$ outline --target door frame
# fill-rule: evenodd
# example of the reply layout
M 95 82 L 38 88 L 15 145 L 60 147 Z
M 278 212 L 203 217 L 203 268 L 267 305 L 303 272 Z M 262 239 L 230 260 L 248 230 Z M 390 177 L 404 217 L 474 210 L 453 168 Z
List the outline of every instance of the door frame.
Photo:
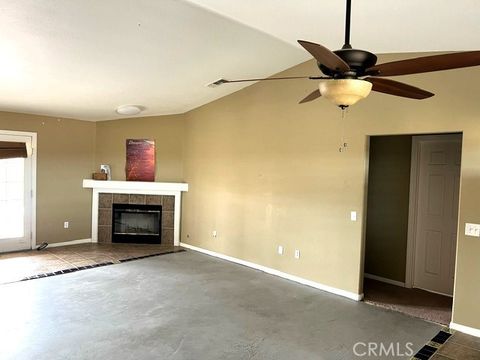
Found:
M 31 208 L 31 239 L 30 243 L 31 249 L 34 249 L 36 245 L 36 191 L 37 169 L 37 133 L 35 132 L 16 131 L 10 130 L 0 130 L 0 135 L 27 137 L 31 138 L 31 150 L 29 149 L 27 147 L 27 154 L 31 151 L 31 180 Z
M 440 136 L 445 139 L 457 139 L 460 135 L 461 145 L 463 149 L 463 132 L 458 132 L 460 133 L 450 134 L 412 135 L 411 169 L 410 176 L 409 205 L 407 239 L 407 256 L 406 261 L 405 284 L 405 288 L 413 288 L 415 265 L 416 239 L 416 235 L 418 202 L 418 181 L 420 149 L 420 142 L 422 141 L 437 140 Z M 456 269 L 457 257 L 457 250 L 460 224 L 458 217 L 457 222 L 457 244 L 455 248 L 455 267 Z M 460 185 L 461 183 L 461 173 L 462 159 L 460 165 Z M 447 296 L 454 297 L 454 295 L 440 294 Z M 459 195 L 459 202 L 460 200 L 460 193 Z

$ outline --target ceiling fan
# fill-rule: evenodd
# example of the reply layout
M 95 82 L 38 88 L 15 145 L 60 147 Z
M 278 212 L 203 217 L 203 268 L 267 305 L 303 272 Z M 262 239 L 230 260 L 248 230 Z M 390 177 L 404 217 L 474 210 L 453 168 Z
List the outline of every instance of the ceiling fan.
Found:
M 403 83 L 385 78 L 383 77 L 422 73 L 468 67 L 480 65 L 480 51 L 459 52 L 441 55 L 436 55 L 390 62 L 376 65 L 377 56 L 368 51 L 353 48 L 350 44 L 351 0 L 346 0 L 345 42 L 342 48 L 333 52 L 319 44 L 298 39 L 299 44 L 317 60 L 318 67 L 325 76 L 303 76 L 268 78 L 244 79 L 232 80 L 220 79 L 208 85 L 212 87 L 227 83 L 233 83 L 253 81 L 303 79 L 320 80 L 318 88 L 300 101 L 300 104 L 309 102 L 323 96 L 343 109 L 368 96 L 371 90 L 396 96 L 420 100 L 428 98 L 435 95 L 431 92 Z

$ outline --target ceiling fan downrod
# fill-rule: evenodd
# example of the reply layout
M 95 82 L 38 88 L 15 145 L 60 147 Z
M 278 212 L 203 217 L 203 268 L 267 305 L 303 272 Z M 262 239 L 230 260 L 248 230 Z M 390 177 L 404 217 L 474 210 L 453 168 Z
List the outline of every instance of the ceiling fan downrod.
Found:
M 343 46 L 342 45 L 342 49 L 352 49 L 352 47 L 350 43 L 350 35 L 351 15 L 351 0 L 346 0 L 346 10 L 345 29 L 345 42 Z

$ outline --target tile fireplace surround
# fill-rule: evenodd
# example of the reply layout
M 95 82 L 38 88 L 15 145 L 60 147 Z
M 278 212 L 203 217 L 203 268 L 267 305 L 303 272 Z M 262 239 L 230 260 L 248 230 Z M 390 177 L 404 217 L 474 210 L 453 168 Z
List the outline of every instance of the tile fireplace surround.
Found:
M 180 240 L 181 191 L 188 191 L 188 184 L 184 183 L 173 183 L 125 181 L 100 181 L 85 179 L 83 182 L 83 188 L 92 188 L 92 242 L 96 242 L 111 243 L 111 229 L 112 203 L 119 203 L 142 204 L 162 205 L 162 244 L 179 246 Z

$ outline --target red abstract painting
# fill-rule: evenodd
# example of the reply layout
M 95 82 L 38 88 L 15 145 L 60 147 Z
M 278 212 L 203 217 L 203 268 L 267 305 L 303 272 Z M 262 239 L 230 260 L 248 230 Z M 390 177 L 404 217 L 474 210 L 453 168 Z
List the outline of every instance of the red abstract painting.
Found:
M 126 139 L 126 181 L 155 181 L 155 144 L 154 140 L 138 139 Z

